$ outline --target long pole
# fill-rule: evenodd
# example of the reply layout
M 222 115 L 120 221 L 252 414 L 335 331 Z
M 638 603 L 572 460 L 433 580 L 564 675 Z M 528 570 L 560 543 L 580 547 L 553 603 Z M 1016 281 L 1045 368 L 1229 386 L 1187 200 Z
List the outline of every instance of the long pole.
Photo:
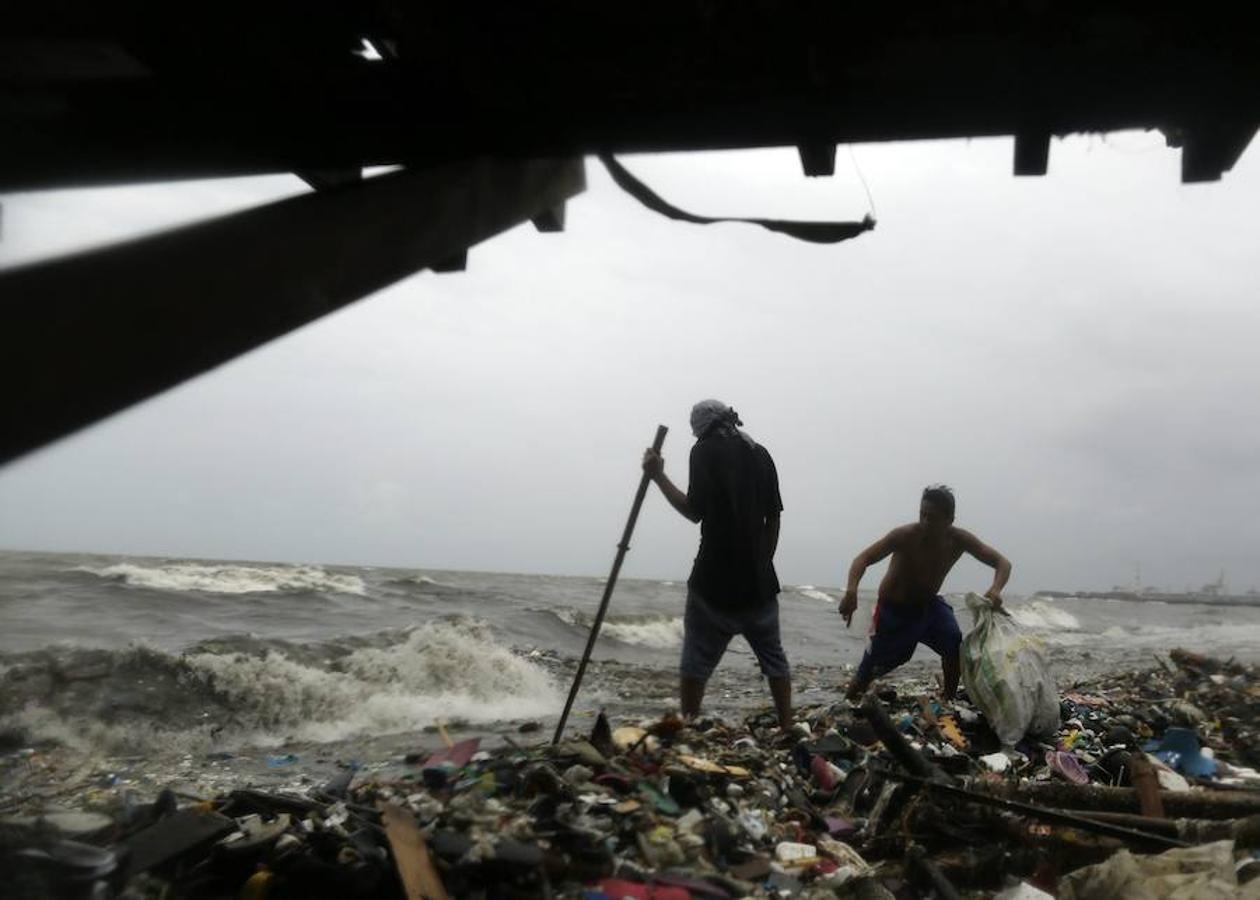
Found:
M 632 506 L 603 595 L 600 605 L 563 711 L 553 737 L 553 745 L 560 741 L 606 613 L 622 563 L 629 548 L 629 542 L 650 482 L 650 476 L 645 472 L 642 476 Z M 652 447 L 655 452 L 660 453 L 668 428 L 659 424 Z

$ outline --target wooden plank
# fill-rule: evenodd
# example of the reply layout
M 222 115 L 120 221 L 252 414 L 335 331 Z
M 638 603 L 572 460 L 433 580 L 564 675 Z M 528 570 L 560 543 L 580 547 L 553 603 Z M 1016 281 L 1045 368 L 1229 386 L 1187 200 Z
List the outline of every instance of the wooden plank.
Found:
M 395 863 L 407 900 L 447 900 L 447 893 L 435 867 L 426 842 L 411 813 L 397 806 L 382 800 L 376 804 L 383 816 L 383 824 Z
M 528 160 L 467 160 L 420 170 L 402 170 L 336 189 L 306 194 L 206 222 L 90 252 L 0 272 L 0 310 L 8 339 L 0 361 L 0 381 L 8 387 L 0 401 L 0 463 L 171 387 L 548 210 L 585 189 L 581 158 Z
M 1140 814 L 1145 817 L 1164 818 L 1165 814 L 1160 792 L 1159 781 L 1154 767 L 1141 751 L 1130 754 L 1128 765 L 1131 782 L 1139 802 Z
M 184 855 L 205 847 L 232 831 L 236 826 L 233 820 L 214 811 L 197 807 L 188 807 L 160 820 L 129 837 L 124 843 L 130 852 L 128 867 L 128 877 L 164 866 Z

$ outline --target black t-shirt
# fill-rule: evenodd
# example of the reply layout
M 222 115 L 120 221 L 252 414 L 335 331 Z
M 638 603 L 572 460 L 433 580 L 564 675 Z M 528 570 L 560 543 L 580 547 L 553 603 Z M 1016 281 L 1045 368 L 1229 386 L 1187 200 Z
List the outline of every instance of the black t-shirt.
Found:
M 688 503 L 701 518 L 701 544 L 687 585 L 715 608 L 733 610 L 754 608 L 772 599 L 781 590 L 770 555 L 765 526 L 767 516 L 777 515 L 782 509 L 776 468 L 770 455 L 761 445 L 751 446 L 739 435 L 706 437 L 698 441 L 691 450 Z

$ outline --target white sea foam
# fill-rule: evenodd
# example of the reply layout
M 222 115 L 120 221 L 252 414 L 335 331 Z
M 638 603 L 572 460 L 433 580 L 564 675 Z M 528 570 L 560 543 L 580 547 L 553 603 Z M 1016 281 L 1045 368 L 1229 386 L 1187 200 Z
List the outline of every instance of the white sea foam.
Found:
M 796 593 L 811 599 L 829 603 L 837 602 L 835 598 L 822 591 L 818 590 L 811 585 L 802 585 L 795 589 Z
M 362 648 L 337 661 L 337 672 L 308 665 L 275 651 L 262 657 L 212 653 L 191 654 L 185 658 L 194 671 L 242 713 L 242 718 L 257 730 L 304 740 L 329 741 L 364 734 L 377 735 L 413 731 L 432 724 L 438 717 L 455 717 L 472 723 L 539 717 L 559 712 L 561 696 L 546 671 L 493 641 L 483 627 L 440 623 L 413 630 L 403 642 L 386 648 Z
M 1035 600 L 1029 603 L 1020 605 L 1012 604 L 1005 607 L 1015 621 L 1024 627 L 1046 631 L 1074 631 L 1080 629 L 1081 625 L 1078 619 L 1068 611 L 1045 600 Z
M 644 616 L 612 616 L 605 619 L 601 627 L 600 639 L 616 641 L 624 644 L 654 649 L 670 649 L 682 645 L 684 622 L 682 616 L 648 615 Z M 554 607 L 543 611 L 569 626 L 583 630 L 590 629 L 593 620 L 587 613 L 570 607 Z
M 195 591 L 223 594 L 232 594 L 309 591 L 365 595 L 365 583 L 356 575 L 332 573 L 318 566 L 302 565 L 255 565 L 179 563 L 150 566 L 127 563 L 120 563 L 98 569 L 88 568 L 80 569 L 104 578 L 121 581 L 131 586 L 166 591 Z
M 681 646 L 683 638 L 684 622 L 682 617 L 668 617 L 639 621 L 611 622 L 605 621 L 600 635 L 628 644 L 656 649 L 668 649 Z

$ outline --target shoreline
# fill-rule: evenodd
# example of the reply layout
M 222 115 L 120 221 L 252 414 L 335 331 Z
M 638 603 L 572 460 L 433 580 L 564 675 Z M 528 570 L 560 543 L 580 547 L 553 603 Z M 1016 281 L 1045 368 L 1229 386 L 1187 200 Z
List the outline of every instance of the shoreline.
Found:
M 1243 863 L 1260 841 L 1259 669 L 1173 649 L 1158 666 L 1119 669 L 1060 681 L 1055 728 L 1003 747 L 981 709 L 964 697 L 946 705 L 936 700 L 931 665 L 913 664 L 876 684 L 860 706 L 842 701 L 828 685 L 845 667 L 799 668 L 794 725 L 780 731 L 762 685 L 734 671 L 715 679 L 712 704 L 700 719 L 685 723 L 655 694 L 673 684 L 673 671 L 657 670 L 654 684 L 625 684 L 632 696 L 598 712 L 581 707 L 559 747 L 549 746 L 551 718 L 431 729 L 335 742 L 194 754 L 87 755 L 63 746 L 15 751 L 3 756 L 4 795 L 0 812 L 0 856 L 25 848 L 55 848 L 93 862 L 93 879 L 111 877 L 130 900 L 195 896 L 255 895 L 246 884 L 277 884 L 280 896 L 398 896 L 394 881 L 426 857 L 432 877 L 454 896 L 651 896 L 648 885 L 682 887 L 678 897 L 860 896 L 886 898 L 947 884 L 946 896 L 992 897 L 995 891 L 1021 884 L 1052 892 L 1104 865 L 1122 848 L 1154 854 L 1193 844 L 1185 864 L 1215 879 L 1238 854 Z M 51 861 L 17 872 L 23 878 L 70 878 L 68 865 Z M 1158 817 L 1146 807 L 1151 789 L 1176 819 Z M 1175 739 L 1176 753 L 1166 761 L 1151 754 Z M 29 897 L 56 893 L 44 882 Z
M 108 747 L 91 744 L 91 735 L 60 743 L 47 739 L 21 746 L 23 735 L 11 728 L 0 735 L 0 818 L 37 819 L 44 806 L 101 813 L 139 802 L 150 802 L 166 787 L 187 798 L 207 799 L 237 788 L 303 792 L 354 764 L 362 771 L 395 775 L 408 772 L 407 756 L 439 751 L 443 745 L 436 722 L 421 729 L 381 735 L 358 735 L 330 741 L 290 739 L 251 743 L 192 741 L 196 748 L 172 749 L 172 745 Z M 649 721 L 677 710 L 676 671 L 601 661 L 593 663 L 570 719 L 567 735 L 582 734 L 602 711 L 615 722 Z M 735 726 L 748 717 L 772 709 L 765 679 L 729 665 L 719 666 L 706 694 L 703 716 Z M 534 748 L 550 739 L 559 715 L 555 713 L 529 719 L 471 723 L 455 718 L 443 722 L 452 741 L 480 738 L 486 750 L 514 746 Z M 845 705 L 843 689 L 855 667 L 845 664 L 833 666 L 802 665 L 793 669 L 795 709 Z M 937 665 L 917 659 L 871 686 L 875 693 L 891 688 L 901 695 L 938 697 Z M 1162 669 L 1153 665 L 1104 667 L 1070 680 L 1057 671 L 1059 694 L 1077 691 L 1105 693 L 1109 684 Z M 577 661 L 553 656 L 546 664 L 557 683 L 569 683 Z

